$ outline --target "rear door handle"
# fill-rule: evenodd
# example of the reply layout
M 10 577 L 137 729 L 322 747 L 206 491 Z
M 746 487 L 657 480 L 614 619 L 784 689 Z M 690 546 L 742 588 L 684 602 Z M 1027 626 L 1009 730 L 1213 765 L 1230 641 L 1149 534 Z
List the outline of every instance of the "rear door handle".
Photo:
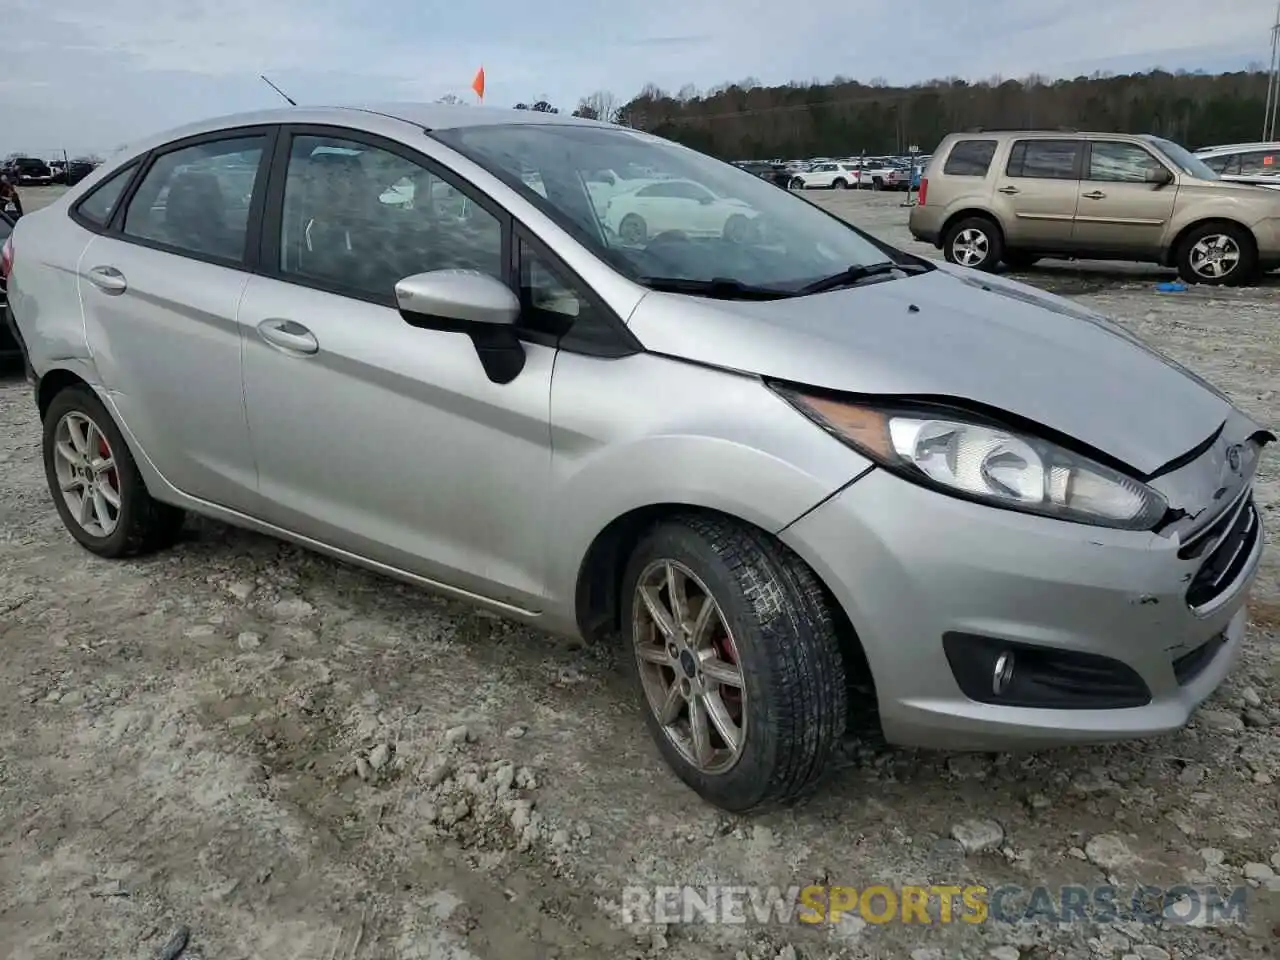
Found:
M 273 318 L 262 321 L 257 328 L 261 337 L 269 344 L 290 353 L 308 355 L 317 353 L 319 349 L 318 341 L 309 329 L 293 320 Z
M 1095 190 L 1091 192 L 1082 194 L 1083 198 L 1096 200 L 1099 199 L 1103 199 L 1107 196 L 1104 192 Z
M 1006 186 L 998 189 L 998 192 L 1008 195 L 1013 195 L 1020 192 L 1019 188 L 1012 186 Z
M 124 293 L 127 288 L 127 283 L 123 274 L 116 268 L 104 265 L 92 268 L 87 273 L 87 280 L 101 291 L 110 295 L 118 295 Z

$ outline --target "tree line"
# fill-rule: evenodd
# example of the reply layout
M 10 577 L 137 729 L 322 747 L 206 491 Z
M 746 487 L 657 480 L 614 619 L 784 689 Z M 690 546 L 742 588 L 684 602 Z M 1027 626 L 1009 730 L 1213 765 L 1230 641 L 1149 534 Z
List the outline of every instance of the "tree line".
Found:
M 1123 75 L 1096 74 L 1056 80 L 1035 76 L 1019 79 L 992 78 L 978 83 L 952 78 L 896 88 L 876 79 L 866 83 L 839 77 L 829 83 L 810 82 L 767 87 L 752 78 L 703 92 L 689 86 L 673 94 L 650 84 L 626 103 L 603 90 L 582 99 L 572 114 L 636 127 L 727 159 L 754 159 L 894 153 L 903 154 L 914 144 L 928 154 L 947 133 L 976 127 L 1003 128 L 1071 129 L 1156 134 L 1194 148 L 1209 145 L 1258 139 L 1266 106 L 1268 74 L 1256 67 L 1246 71 L 1222 74 L 1154 71 Z M 560 112 L 544 98 L 516 107 L 547 112 Z

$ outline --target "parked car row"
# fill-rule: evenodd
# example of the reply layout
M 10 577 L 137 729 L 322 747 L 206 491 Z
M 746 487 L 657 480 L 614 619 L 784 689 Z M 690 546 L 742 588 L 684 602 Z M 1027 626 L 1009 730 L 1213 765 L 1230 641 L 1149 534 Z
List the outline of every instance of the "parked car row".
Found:
M 847 189 L 906 190 L 913 186 L 913 180 L 929 157 L 862 157 L 819 158 L 803 161 L 735 161 L 736 165 L 776 184 L 793 190 L 814 189 Z
M 949 262 L 989 272 L 1002 263 L 1024 269 L 1042 257 L 1130 260 L 1175 266 L 1185 282 L 1218 285 L 1246 284 L 1261 273 L 1280 267 L 1280 192 L 1226 178 L 1215 169 L 1216 158 L 1205 159 L 1164 138 L 1144 135 L 1020 131 L 953 134 L 945 138 L 925 171 L 909 222 L 912 236 L 940 247 Z
M 19 186 L 43 186 L 59 184 L 74 185 L 93 172 L 97 165 L 95 161 L 84 159 L 47 162 L 38 158 L 26 157 L 12 157 L 0 165 L 0 170 Z
M 1223 180 L 1280 189 L 1280 142 L 1255 142 L 1253 143 L 1225 145 L 1203 148 L 1196 151 L 1196 156 L 1217 173 Z

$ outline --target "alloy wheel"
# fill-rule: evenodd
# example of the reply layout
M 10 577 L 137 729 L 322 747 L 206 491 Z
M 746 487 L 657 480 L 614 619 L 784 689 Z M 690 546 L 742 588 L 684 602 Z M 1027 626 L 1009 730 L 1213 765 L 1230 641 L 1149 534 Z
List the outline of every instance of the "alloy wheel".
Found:
M 952 253 L 956 263 L 968 267 L 974 267 L 983 262 L 989 254 L 990 242 L 986 234 L 975 228 L 968 228 L 959 232 L 952 242 Z
M 1242 258 L 1242 252 L 1236 240 L 1227 234 L 1211 234 L 1202 238 L 1192 246 L 1189 257 L 1190 267 L 1196 275 L 1212 281 L 1219 281 L 1232 274 L 1238 267 Z
M 686 566 L 671 560 L 657 560 L 646 567 L 637 581 L 632 633 L 640 677 L 648 704 L 667 737 L 687 762 L 705 774 L 721 774 L 732 768 L 741 756 L 746 740 L 746 688 L 735 641 L 720 606 L 704 583 Z
M 109 537 L 114 531 L 119 521 L 122 500 L 119 475 L 111 448 L 105 434 L 90 417 L 80 412 L 73 411 L 65 414 L 58 423 L 55 432 L 54 466 L 59 488 L 71 515 L 86 532 L 95 537 Z

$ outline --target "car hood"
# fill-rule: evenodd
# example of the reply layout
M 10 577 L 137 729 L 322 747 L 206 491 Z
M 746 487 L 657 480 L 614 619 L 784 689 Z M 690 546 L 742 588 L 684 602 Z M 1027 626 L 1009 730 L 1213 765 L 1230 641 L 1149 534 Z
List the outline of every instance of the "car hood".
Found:
M 759 302 L 721 301 L 655 292 L 643 297 L 628 323 L 648 351 L 805 385 L 858 394 L 978 402 L 1077 439 L 1148 477 L 1206 440 L 1230 417 L 1234 407 L 1222 392 L 1149 347 L 1114 322 L 1071 301 L 1016 282 L 944 264 L 929 273 L 806 297 Z

